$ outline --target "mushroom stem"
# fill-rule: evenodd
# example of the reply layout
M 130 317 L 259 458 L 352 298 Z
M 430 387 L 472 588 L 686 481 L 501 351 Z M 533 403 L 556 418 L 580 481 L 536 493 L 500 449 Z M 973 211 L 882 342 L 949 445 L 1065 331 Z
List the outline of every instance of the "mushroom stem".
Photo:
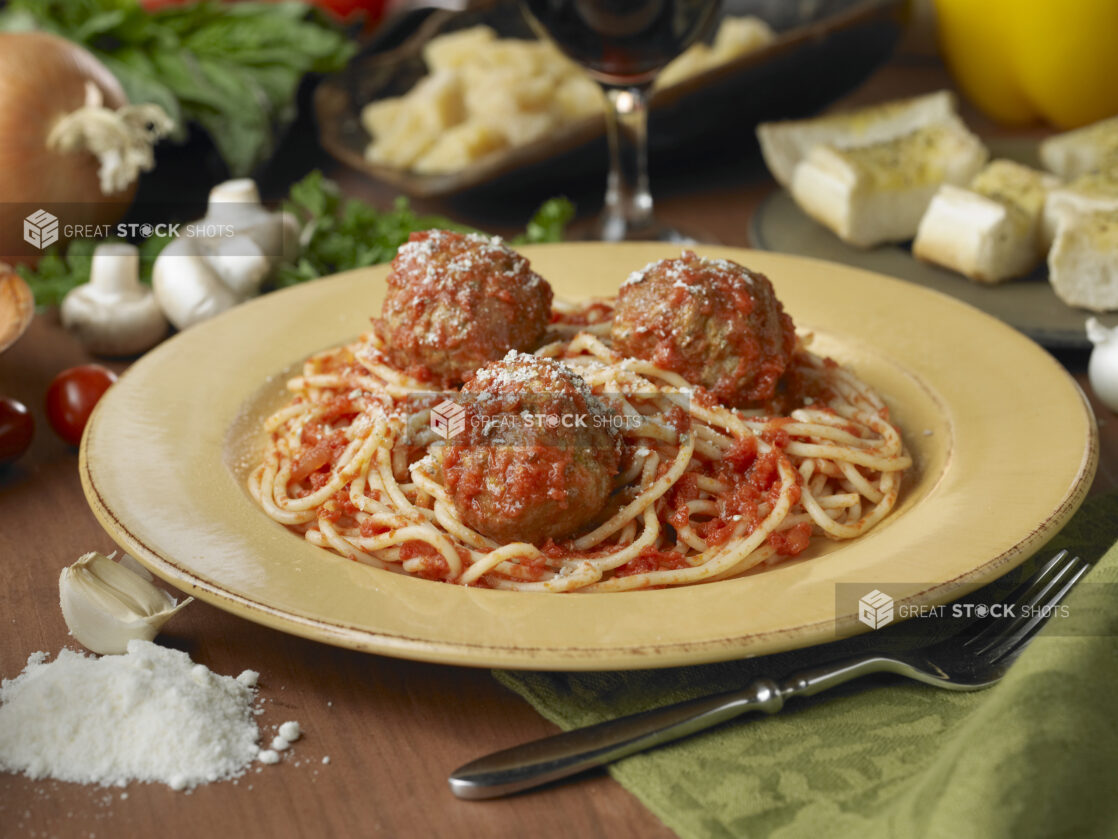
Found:
M 98 355 L 125 356 L 142 352 L 157 343 L 166 333 L 168 324 L 151 290 L 139 282 L 139 251 L 135 246 L 124 243 L 104 243 L 95 250 L 91 267 L 90 282 L 71 290 L 63 300 L 60 312 L 63 325 L 78 335 L 88 350 Z
M 209 197 L 209 204 L 224 203 L 235 203 L 261 205 L 261 200 L 257 185 L 252 178 L 241 178 L 227 181 L 219 184 L 212 188 Z
M 90 285 L 95 291 L 110 295 L 133 295 L 141 290 L 139 275 L 139 256 L 137 247 L 124 243 L 106 243 L 97 247 L 92 259 L 90 275 Z

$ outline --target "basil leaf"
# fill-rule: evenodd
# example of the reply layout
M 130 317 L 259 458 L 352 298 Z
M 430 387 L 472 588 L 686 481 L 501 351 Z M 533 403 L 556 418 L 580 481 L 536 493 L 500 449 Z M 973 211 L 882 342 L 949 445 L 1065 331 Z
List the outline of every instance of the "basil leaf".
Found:
M 179 100 L 174 91 L 164 83 L 156 79 L 155 71 L 146 55 L 133 49 L 118 50 L 114 55 L 98 54 L 99 58 L 114 75 L 121 84 L 129 101 L 154 103 L 162 107 L 175 124 L 171 137 L 175 141 L 184 141 L 187 136 L 186 120 Z

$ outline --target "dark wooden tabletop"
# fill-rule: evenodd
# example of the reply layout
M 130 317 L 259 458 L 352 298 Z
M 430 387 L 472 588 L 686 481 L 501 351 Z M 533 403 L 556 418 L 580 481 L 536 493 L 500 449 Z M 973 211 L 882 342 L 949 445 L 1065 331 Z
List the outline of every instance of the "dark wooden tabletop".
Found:
M 219 673 L 235 675 L 245 668 L 258 669 L 265 711 L 259 722 L 266 731 L 286 719 L 298 719 L 306 733 L 279 765 L 254 769 L 238 781 L 210 784 L 185 795 L 158 784 L 107 789 L 0 774 L 0 833 L 9 836 L 197 836 L 570 837 L 669 837 L 673 834 L 604 772 L 502 801 L 472 803 L 460 802 L 449 793 L 445 779 L 451 768 L 489 751 L 550 733 L 555 729 L 484 671 L 411 662 L 328 647 L 255 625 L 199 601 L 183 612 L 163 639 Z M 58 571 L 86 551 L 115 549 L 87 507 L 79 483 L 76 451 L 50 433 L 42 409 L 45 386 L 60 369 L 91 360 L 51 313 L 38 315 L 27 333 L 0 357 L 0 393 L 21 400 L 35 412 L 37 434 L 30 452 L 0 477 L 0 677 L 15 677 L 33 651 L 75 647 L 58 608 Z M 655 175 L 658 211 L 668 223 L 711 232 L 722 244 L 746 246 L 749 215 L 774 185 L 755 156 L 704 168 L 701 161 Z M 933 63 L 899 61 L 885 67 L 847 101 L 854 104 L 943 86 L 946 76 Z M 442 212 L 497 233 L 523 226 L 527 208 L 503 202 L 420 201 L 417 209 Z M 1101 461 L 1092 492 L 1118 488 L 1118 419 L 1091 397 L 1101 426 Z M 359 174 L 342 169 L 314 150 L 299 158 L 299 167 L 323 166 L 347 191 L 386 206 L 394 195 Z M 1073 353 L 1059 359 L 1086 390 L 1086 355 Z M 594 211 L 598 188 L 591 184 L 579 198 L 586 214 Z

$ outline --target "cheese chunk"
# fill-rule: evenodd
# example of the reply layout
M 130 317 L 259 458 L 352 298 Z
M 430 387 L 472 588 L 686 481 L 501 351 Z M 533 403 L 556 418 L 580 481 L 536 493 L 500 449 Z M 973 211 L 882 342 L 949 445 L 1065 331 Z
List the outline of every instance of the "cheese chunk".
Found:
M 366 148 L 366 158 L 372 163 L 432 175 L 461 170 L 477 162 L 543 140 L 573 123 L 605 114 L 606 102 L 601 87 L 548 41 L 498 37 L 494 28 L 476 26 L 433 37 L 423 48 L 423 58 L 430 72 L 405 95 L 371 102 L 361 111 L 362 124 L 372 139 Z M 704 71 L 768 42 L 776 36 L 761 20 L 748 18 L 725 18 L 711 47 L 699 43 L 681 57 L 674 71 L 676 80 Z
M 413 169 L 418 173 L 431 174 L 451 172 L 462 168 L 470 163 L 491 153 L 507 148 L 509 144 L 505 133 L 479 121 L 467 121 L 447 130 L 414 162 Z
M 1118 310 L 1118 210 L 1077 214 L 1061 225 L 1048 259 L 1050 282 L 1056 294 L 1067 304 L 1098 312 Z
M 940 187 L 920 223 L 913 245 L 913 254 L 919 258 L 953 270 L 980 282 L 996 283 L 1027 274 L 1039 264 L 1044 253 L 1039 225 L 1047 192 L 1061 183 L 1057 177 L 1007 160 L 995 160 L 985 167 L 966 188 L 950 185 Z
M 712 60 L 716 63 L 724 62 L 755 51 L 767 45 L 776 38 L 776 33 L 763 19 L 753 16 L 724 18 L 711 46 Z
M 413 104 L 406 106 L 398 99 L 383 100 L 369 105 L 362 112 L 363 126 L 374 136 L 374 142 L 366 148 L 366 157 L 370 162 L 393 166 L 410 166 L 425 154 L 448 129 L 460 123 L 466 113 L 461 79 L 453 73 L 439 72 L 423 78 L 411 94 Z
M 445 33 L 431 39 L 424 45 L 422 53 L 425 64 L 431 73 L 442 71 L 456 72 L 475 62 L 478 55 L 483 55 L 497 40 L 496 31 L 486 26 L 475 26 L 454 32 Z
M 900 137 L 928 125 L 948 120 L 955 116 L 955 99 L 949 91 L 939 92 L 872 106 L 849 112 L 808 119 L 763 123 L 756 129 L 764 159 L 774 178 L 783 186 L 790 188 L 796 166 L 817 146 L 826 144 L 838 149 L 842 149 L 879 143 Z
M 815 146 L 794 170 L 791 188 L 792 195 L 803 210 L 848 243 L 862 247 L 912 239 L 935 192 L 944 183 L 959 184 L 968 182 L 985 163 L 987 152 L 981 141 L 956 117 L 914 131 L 895 139 L 869 145 L 843 149 L 829 145 Z
M 1088 126 L 1051 137 L 1041 142 L 1039 149 L 1040 158 L 1044 166 L 1067 180 L 1092 172 L 1118 165 L 1118 115 Z
M 579 120 L 602 112 L 605 107 L 604 94 L 600 86 L 585 75 L 573 75 L 564 78 L 554 92 L 553 104 L 562 120 Z
M 700 42 L 693 45 L 681 55 L 664 67 L 655 80 L 655 88 L 665 88 L 764 47 L 776 39 L 776 34 L 764 20 L 753 16 L 724 18 L 711 45 Z

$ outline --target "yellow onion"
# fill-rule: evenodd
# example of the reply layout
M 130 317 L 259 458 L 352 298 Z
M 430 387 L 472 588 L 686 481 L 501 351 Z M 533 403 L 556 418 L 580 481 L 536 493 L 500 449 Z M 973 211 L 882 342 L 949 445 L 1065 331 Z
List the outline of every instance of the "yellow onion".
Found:
M 0 352 L 4 351 L 20 337 L 30 324 L 34 313 L 34 303 L 32 293 L 24 280 L 5 264 L 0 261 Z
M 34 262 L 35 248 L 25 243 L 24 218 L 41 209 L 59 218 L 59 237 L 68 225 L 111 225 L 122 216 L 134 197 L 140 170 L 149 170 L 154 163 L 150 146 L 173 127 L 167 115 L 155 105 L 130 106 L 123 89 L 111 72 L 87 50 L 61 37 L 41 32 L 0 33 L 0 261 Z M 132 172 L 131 178 L 119 167 L 123 161 Z

